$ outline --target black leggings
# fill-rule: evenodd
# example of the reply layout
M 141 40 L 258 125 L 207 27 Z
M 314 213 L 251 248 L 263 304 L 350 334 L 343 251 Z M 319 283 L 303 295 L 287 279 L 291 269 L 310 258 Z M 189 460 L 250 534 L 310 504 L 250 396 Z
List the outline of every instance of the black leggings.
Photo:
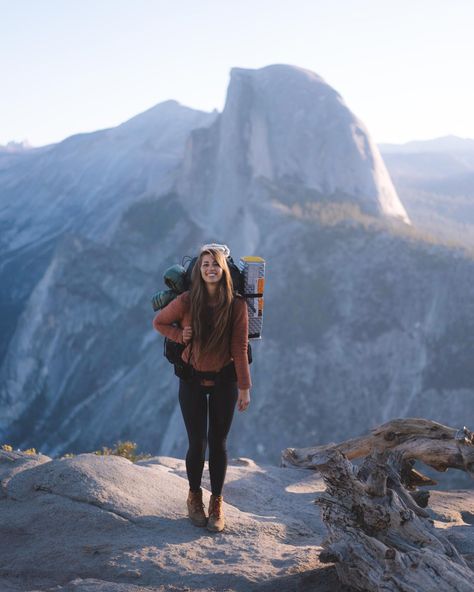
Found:
M 188 381 L 180 380 L 179 395 L 179 400 L 189 440 L 189 447 L 186 457 L 186 467 L 190 490 L 195 491 L 199 490 L 204 466 L 207 443 L 209 443 L 209 469 L 212 495 L 221 495 L 227 468 L 227 458 L 226 441 L 232 422 L 235 407 L 238 397 L 237 382 L 217 382 L 212 386 L 203 386 L 195 381 Z M 209 408 L 209 429 L 207 432 L 208 414 Z

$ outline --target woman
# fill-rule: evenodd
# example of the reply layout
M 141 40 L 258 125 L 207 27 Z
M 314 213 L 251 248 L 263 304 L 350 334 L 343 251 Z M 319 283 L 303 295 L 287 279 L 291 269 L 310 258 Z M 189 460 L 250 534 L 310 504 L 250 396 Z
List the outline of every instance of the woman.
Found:
M 230 429 L 236 404 L 239 411 L 244 411 L 249 407 L 251 383 L 248 360 L 248 314 L 245 300 L 234 293 L 232 279 L 224 252 L 217 248 L 203 247 L 192 271 L 191 290 L 180 295 L 157 314 L 153 323 L 156 330 L 171 339 L 186 345 L 181 358 L 190 365 L 192 377 L 188 380 L 180 379 L 179 400 L 189 440 L 189 447 L 186 457 L 186 467 L 189 484 L 187 506 L 190 519 L 196 526 L 205 526 L 212 531 L 222 531 L 225 525 L 222 492 L 227 466 L 226 439 Z M 207 519 L 202 498 L 201 480 L 204 466 L 207 443 L 209 443 L 209 470 L 212 494 L 210 499 Z

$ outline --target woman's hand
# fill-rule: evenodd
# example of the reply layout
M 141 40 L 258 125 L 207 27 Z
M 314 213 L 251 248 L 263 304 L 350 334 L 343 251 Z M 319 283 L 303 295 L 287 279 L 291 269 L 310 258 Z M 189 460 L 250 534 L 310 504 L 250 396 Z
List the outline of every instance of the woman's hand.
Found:
M 250 393 L 249 389 L 238 389 L 238 394 L 237 407 L 239 411 L 245 411 L 248 407 L 250 403 Z
M 185 344 L 189 343 L 192 338 L 192 328 L 191 326 L 187 326 L 183 328 L 182 337 L 184 345 Z

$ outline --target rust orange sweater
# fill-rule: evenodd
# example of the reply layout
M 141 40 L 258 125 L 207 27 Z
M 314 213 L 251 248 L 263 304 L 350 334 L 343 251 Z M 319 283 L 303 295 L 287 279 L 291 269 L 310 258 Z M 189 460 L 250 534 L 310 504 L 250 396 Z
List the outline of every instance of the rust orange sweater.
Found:
M 247 354 L 248 338 L 248 312 L 246 303 L 242 297 L 236 297 L 234 301 L 232 323 L 232 331 L 229 347 L 219 355 L 201 355 L 198 364 L 193 358 L 193 365 L 197 371 L 217 372 L 232 360 L 234 361 L 237 376 L 238 388 L 246 389 L 251 387 L 251 381 Z M 154 328 L 160 333 L 174 341 L 184 343 L 182 339 L 182 331 L 185 326 L 192 326 L 190 293 L 186 291 L 157 313 L 153 321 Z M 192 346 L 189 342 L 182 354 L 183 360 L 188 364 Z M 171 325 L 178 322 L 179 328 Z

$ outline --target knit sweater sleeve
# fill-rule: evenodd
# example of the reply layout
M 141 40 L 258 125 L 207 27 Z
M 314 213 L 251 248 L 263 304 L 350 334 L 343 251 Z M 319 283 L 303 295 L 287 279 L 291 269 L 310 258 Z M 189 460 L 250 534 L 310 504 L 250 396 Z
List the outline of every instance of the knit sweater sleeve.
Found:
M 243 389 L 247 389 L 251 387 L 251 381 L 247 350 L 248 346 L 248 311 L 246 302 L 241 298 L 236 298 L 234 302 L 233 321 L 231 341 L 231 355 L 234 361 L 237 376 L 238 388 Z
M 179 343 L 183 344 L 181 322 L 186 310 L 185 301 L 185 294 L 180 295 L 172 301 L 165 307 L 159 311 L 154 318 L 153 323 L 155 330 L 172 340 Z M 177 323 L 179 327 L 174 326 L 173 323 Z

